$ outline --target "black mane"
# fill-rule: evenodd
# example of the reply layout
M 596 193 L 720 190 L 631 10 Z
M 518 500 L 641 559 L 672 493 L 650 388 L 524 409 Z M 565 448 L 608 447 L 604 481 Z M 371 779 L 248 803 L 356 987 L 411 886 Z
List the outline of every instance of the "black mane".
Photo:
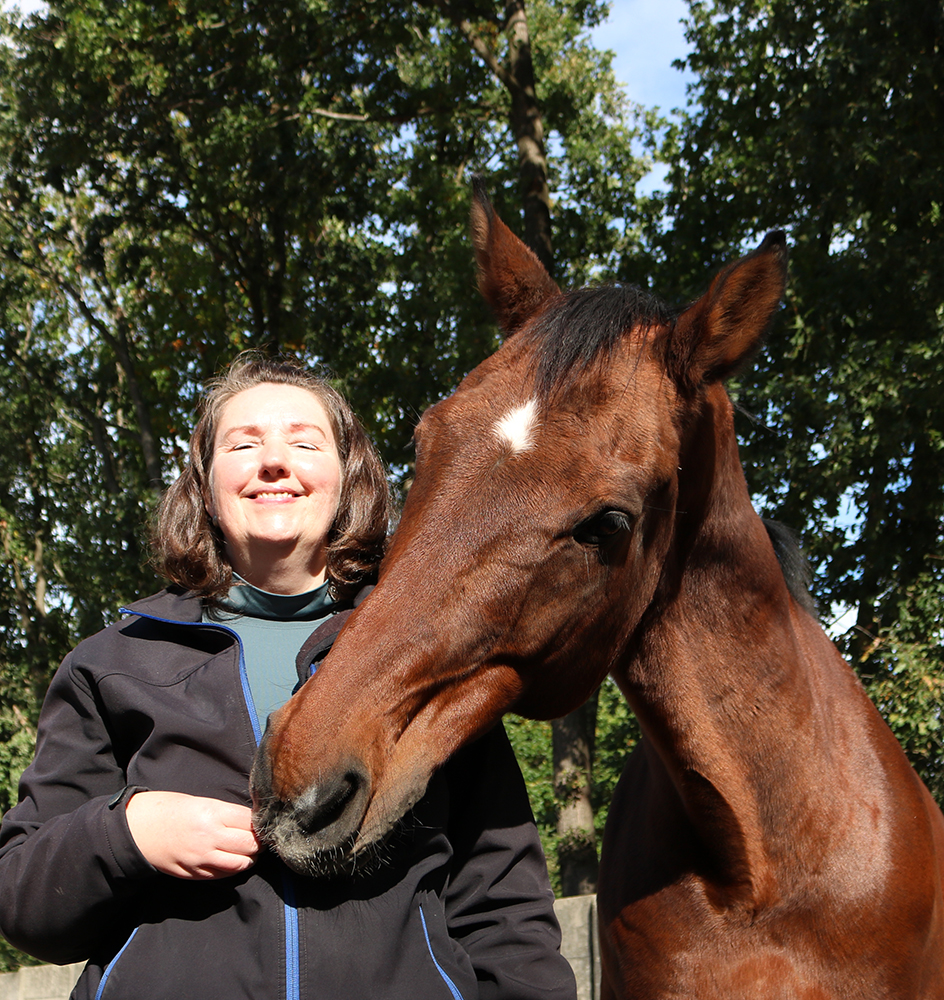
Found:
M 607 360 L 628 330 L 640 327 L 645 337 L 653 327 L 671 325 L 678 313 L 661 300 L 637 287 L 604 285 L 564 293 L 522 334 L 535 344 L 537 361 L 535 374 L 537 392 L 547 402 L 556 392 L 565 388 L 582 372 L 599 359 Z M 809 565 L 792 532 L 778 521 L 763 520 L 791 595 L 803 608 L 816 618 L 817 610 L 810 592 L 812 577 Z
M 635 286 L 617 286 L 606 285 L 567 292 L 553 302 L 525 334 L 536 344 L 538 358 L 536 376 L 537 390 L 545 401 L 557 390 L 564 387 L 599 358 L 608 358 L 626 333 L 638 325 L 645 333 L 654 326 L 671 324 L 676 313 L 660 299 Z
M 794 600 L 814 618 L 818 618 L 818 612 L 815 601 L 810 591 L 813 579 L 810 565 L 800 547 L 796 536 L 792 530 L 780 522 L 767 518 L 762 518 L 764 525 L 778 561 L 789 591 Z

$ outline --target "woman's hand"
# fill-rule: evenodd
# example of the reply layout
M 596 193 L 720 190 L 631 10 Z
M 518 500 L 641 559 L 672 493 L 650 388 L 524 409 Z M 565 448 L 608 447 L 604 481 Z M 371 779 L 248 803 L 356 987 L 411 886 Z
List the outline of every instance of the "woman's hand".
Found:
M 159 871 L 179 878 L 196 879 L 214 879 L 239 873 L 252 865 L 261 846 L 251 828 L 251 808 L 215 799 L 167 791 L 143 791 L 132 795 L 126 806 L 127 821 L 134 841 L 145 858 Z

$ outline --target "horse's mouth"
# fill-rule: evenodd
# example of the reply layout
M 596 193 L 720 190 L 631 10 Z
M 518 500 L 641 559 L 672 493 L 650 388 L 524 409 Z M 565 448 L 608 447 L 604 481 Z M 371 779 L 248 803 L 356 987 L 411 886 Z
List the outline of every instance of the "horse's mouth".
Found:
M 266 842 L 273 848 L 285 864 L 297 874 L 308 878 L 323 879 L 353 876 L 363 869 L 357 862 L 358 853 L 355 849 L 356 838 L 352 837 L 347 841 L 331 847 L 313 847 L 308 837 L 299 830 L 286 836 L 269 837 Z
M 407 820 L 408 813 L 391 824 L 384 833 L 368 840 L 360 833 L 352 834 L 343 840 L 329 845 L 319 842 L 319 838 L 307 834 L 290 820 L 269 825 L 265 831 L 257 831 L 260 840 L 273 850 L 292 871 L 301 876 L 321 880 L 354 879 L 375 874 L 393 861 L 396 850 L 395 842 L 404 835 L 409 839 L 410 824 Z
M 311 830 L 306 829 L 294 804 L 271 799 L 258 805 L 253 814 L 253 826 L 259 840 L 274 851 L 288 867 L 301 876 L 318 879 L 353 878 L 374 873 L 389 861 L 389 845 L 411 825 L 406 820 L 413 802 L 405 803 L 404 809 L 395 815 L 389 814 L 379 823 L 373 822 L 351 828 L 350 816 L 340 817 L 339 822 Z

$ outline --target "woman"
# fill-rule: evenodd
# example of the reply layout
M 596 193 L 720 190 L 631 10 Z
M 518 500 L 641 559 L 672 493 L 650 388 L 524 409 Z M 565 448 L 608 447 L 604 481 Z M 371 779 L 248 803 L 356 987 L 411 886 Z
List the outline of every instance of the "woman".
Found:
M 73 995 L 78 998 L 379 998 L 574 997 L 573 976 L 562 958 L 543 860 L 520 774 L 500 728 L 455 756 L 432 781 L 428 792 L 370 871 L 319 881 L 294 876 L 253 834 L 246 780 L 265 720 L 314 669 L 377 569 L 386 537 L 389 500 L 383 469 L 345 401 L 314 374 L 292 363 L 243 356 L 210 388 L 191 441 L 190 464 L 162 501 L 155 533 L 156 562 L 172 586 L 128 608 L 127 617 L 78 645 L 52 681 L 41 718 L 36 757 L 22 778 L 19 804 L 6 815 L 0 832 L 0 930 L 15 945 L 50 962 L 89 961 Z

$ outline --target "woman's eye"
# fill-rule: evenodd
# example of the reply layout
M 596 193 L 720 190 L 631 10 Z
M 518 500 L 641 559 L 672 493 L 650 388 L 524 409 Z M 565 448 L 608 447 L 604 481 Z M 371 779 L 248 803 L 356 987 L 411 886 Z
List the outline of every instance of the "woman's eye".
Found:
M 621 533 L 629 531 L 632 525 L 629 515 L 619 510 L 607 510 L 593 516 L 580 523 L 573 531 L 573 537 L 580 544 L 587 546 L 600 546 Z

